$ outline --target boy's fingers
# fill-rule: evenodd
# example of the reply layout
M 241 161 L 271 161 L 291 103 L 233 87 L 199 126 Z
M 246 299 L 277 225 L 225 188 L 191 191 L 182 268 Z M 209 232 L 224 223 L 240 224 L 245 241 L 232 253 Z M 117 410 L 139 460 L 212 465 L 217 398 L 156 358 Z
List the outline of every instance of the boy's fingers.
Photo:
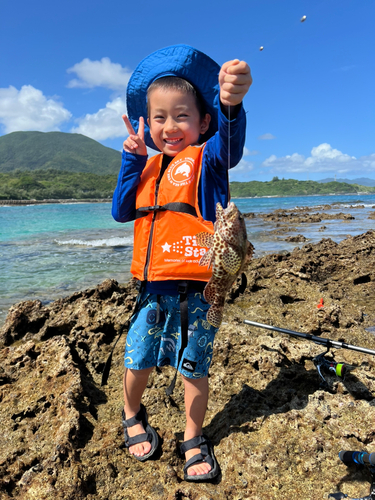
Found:
M 145 124 L 144 119 L 145 118 L 141 117 L 139 119 L 138 136 L 142 139 L 140 140 L 144 141 L 144 130 Z
M 128 117 L 126 115 L 122 115 L 122 117 L 126 127 L 129 134 L 130 135 L 134 135 L 135 133 L 135 132 Z
M 224 63 L 221 68 L 223 71 L 227 72 L 230 66 L 238 64 L 240 61 L 237 59 L 233 59 L 235 60 L 231 60 Z
M 225 83 L 233 84 L 237 85 L 248 84 L 249 80 L 251 80 L 251 75 L 249 74 L 235 74 L 237 75 L 231 74 L 226 74 L 223 79 Z
M 241 74 L 245 74 L 250 73 L 250 69 L 247 63 L 244 61 L 235 60 L 235 64 L 232 64 L 228 67 L 226 72 L 229 74 L 234 74 L 232 75 Z

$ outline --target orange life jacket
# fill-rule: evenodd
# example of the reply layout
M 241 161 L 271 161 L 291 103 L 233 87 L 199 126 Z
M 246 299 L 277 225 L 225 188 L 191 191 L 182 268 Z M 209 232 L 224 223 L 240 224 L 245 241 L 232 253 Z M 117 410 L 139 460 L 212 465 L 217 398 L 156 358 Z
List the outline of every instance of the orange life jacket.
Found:
M 199 266 L 199 261 L 207 249 L 198 245 L 194 236 L 199 232 L 204 231 L 213 234 L 213 226 L 212 222 L 204 220 L 200 212 L 198 202 L 198 188 L 201 171 L 201 165 L 204 146 L 189 146 L 173 158 L 158 185 L 163 155 L 159 154 L 149 159 L 142 173 L 136 196 L 136 217 L 134 229 L 134 247 L 131 273 L 140 280 L 156 281 L 165 280 L 192 280 L 209 281 L 212 271 L 205 266 Z

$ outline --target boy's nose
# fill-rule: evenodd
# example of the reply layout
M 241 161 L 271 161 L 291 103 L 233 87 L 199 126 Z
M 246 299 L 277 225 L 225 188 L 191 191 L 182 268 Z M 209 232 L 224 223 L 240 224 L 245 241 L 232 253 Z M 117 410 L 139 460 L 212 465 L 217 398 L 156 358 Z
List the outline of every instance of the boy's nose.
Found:
M 169 132 L 177 130 L 177 125 L 175 121 L 171 118 L 169 118 L 165 123 L 165 127 L 164 127 L 166 132 Z

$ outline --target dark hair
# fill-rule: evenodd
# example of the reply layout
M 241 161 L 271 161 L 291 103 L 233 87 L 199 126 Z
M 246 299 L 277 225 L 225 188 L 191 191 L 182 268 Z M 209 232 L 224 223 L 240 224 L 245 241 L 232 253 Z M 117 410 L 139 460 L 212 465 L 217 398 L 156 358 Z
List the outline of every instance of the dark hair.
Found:
M 170 89 L 179 91 L 187 95 L 191 95 L 194 97 L 199 114 L 201 119 L 205 118 L 206 112 L 206 108 L 205 103 L 203 99 L 195 88 L 191 83 L 184 79 L 179 77 L 171 76 L 166 76 L 160 78 L 156 80 L 148 87 L 147 92 L 147 104 L 148 116 L 150 113 L 149 98 L 152 91 L 156 89 L 170 90 Z

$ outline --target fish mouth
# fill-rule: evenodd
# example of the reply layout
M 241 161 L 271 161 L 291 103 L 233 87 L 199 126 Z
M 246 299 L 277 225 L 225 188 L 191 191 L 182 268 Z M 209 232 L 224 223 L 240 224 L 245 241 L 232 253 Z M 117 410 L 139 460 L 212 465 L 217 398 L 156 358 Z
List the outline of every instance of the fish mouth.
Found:
M 226 209 L 224 210 L 225 214 L 226 217 L 230 217 L 235 216 L 239 213 L 239 211 L 237 207 L 234 203 L 235 202 L 229 202 Z

